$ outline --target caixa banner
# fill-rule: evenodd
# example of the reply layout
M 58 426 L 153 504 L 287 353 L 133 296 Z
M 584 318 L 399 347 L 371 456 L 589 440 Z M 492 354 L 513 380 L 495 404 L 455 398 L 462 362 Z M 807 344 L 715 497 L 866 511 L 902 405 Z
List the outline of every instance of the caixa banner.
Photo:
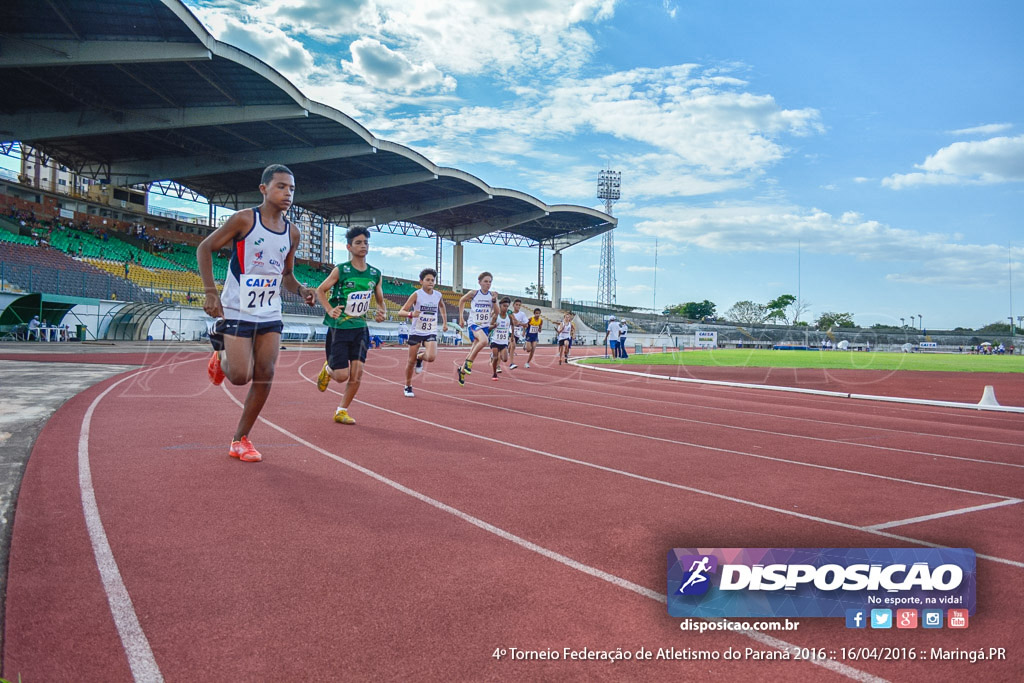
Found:
M 847 609 L 896 608 L 964 608 L 974 615 L 976 594 L 975 553 L 971 549 L 868 548 L 674 548 L 668 554 L 667 591 L 668 613 L 675 617 L 844 617 Z

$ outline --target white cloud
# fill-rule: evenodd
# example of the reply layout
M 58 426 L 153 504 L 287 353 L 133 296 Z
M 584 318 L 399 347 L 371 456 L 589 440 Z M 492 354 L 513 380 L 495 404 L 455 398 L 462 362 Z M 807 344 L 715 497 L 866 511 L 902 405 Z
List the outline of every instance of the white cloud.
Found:
M 996 137 L 984 141 L 966 142 L 957 142 L 941 149 L 916 166 L 921 172 L 892 175 L 882 181 L 883 185 L 897 190 L 918 185 L 987 184 L 1024 181 L 1024 135 L 1013 137 Z
M 650 273 L 665 270 L 662 268 L 656 268 L 653 266 L 627 266 L 627 272 L 644 273 Z
M 813 109 L 786 110 L 769 95 L 747 93 L 745 81 L 729 76 L 723 67 L 707 68 L 686 64 L 652 69 L 641 68 L 590 78 L 563 77 L 549 86 L 516 88 L 515 99 L 505 106 L 434 110 L 411 117 L 388 116 L 369 123 L 370 127 L 407 145 L 430 144 L 430 149 L 416 148 L 442 160 L 457 159 L 464 163 L 507 161 L 511 155 L 528 156 L 565 174 L 567 159 L 547 160 L 539 152 L 548 145 L 583 134 L 596 134 L 599 143 L 638 151 L 610 158 L 611 166 L 621 163 L 631 169 L 622 189 L 638 196 L 689 196 L 720 192 L 745 186 L 788 153 L 779 140 L 782 135 L 804 136 L 824 131 L 818 111 Z M 580 195 L 594 190 L 580 186 Z M 596 166 L 585 177 L 595 176 Z
M 635 226 L 641 234 L 668 240 L 684 246 L 704 248 L 716 252 L 795 252 L 799 244 L 805 254 L 822 254 L 851 256 L 859 260 L 901 265 L 899 271 L 887 274 L 887 279 L 926 284 L 990 287 L 1006 272 L 1007 250 L 1005 245 L 959 243 L 960 235 L 924 233 L 896 228 L 868 219 L 855 212 L 847 212 L 838 218 L 822 210 L 788 206 L 760 205 L 698 208 L 678 205 L 664 205 L 637 211 L 646 218 Z M 1024 257 L 1024 249 L 1013 250 Z
M 1004 123 L 1000 124 L 989 124 L 950 131 L 949 133 L 956 136 L 979 135 L 992 135 L 1008 131 L 1013 127 L 1012 124 Z
M 399 259 L 403 261 L 418 261 L 423 259 L 418 249 L 404 246 L 391 246 L 387 247 L 381 247 L 372 249 L 374 254 L 379 254 L 385 257 Z
M 412 64 L 435 65 L 442 71 L 466 75 L 493 72 L 508 74 L 523 69 L 540 69 L 566 73 L 584 64 L 595 48 L 593 39 L 581 25 L 605 21 L 612 17 L 617 0 L 451 0 L 441 3 L 431 0 L 258 0 L 246 4 L 236 0 L 220 0 L 218 10 L 240 17 L 246 16 L 305 35 L 327 44 L 336 44 L 355 39 L 374 39 L 403 56 Z
M 404 55 L 394 51 L 373 38 L 361 38 L 350 45 L 352 61 L 342 61 L 344 70 L 357 75 L 374 88 L 403 92 L 409 94 L 421 90 L 448 92 L 455 90 L 456 82 L 454 78 L 444 75 L 431 63 L 415 65 Z
M 252 14 L 231 12 L 231 8 L 206 8 L 196 10 L 203 23 L 218 40 L 248 52 L 270 65 L 290 79 L 313 70 L 315 61 L 313 54 L 299 41 L 289 35 L 279 27 L 263 20 L 258 12 Z

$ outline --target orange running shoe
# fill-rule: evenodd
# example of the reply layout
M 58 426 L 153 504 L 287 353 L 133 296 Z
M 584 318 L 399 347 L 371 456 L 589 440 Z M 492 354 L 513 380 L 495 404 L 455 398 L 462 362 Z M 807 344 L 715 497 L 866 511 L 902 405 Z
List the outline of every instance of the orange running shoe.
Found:
M 246 436 L 242 436 L 240 440 L 232 442 L 230 450 L 230 456 L 245 462 L 260 462 L 262 458 L 261 454 L 255 448 Z
M 221 367 L 221 363 L 218 351 L 214 351 L 208 363 L 208 375 L 212 384 L 216 385 L 220 385 L 226 377 Z

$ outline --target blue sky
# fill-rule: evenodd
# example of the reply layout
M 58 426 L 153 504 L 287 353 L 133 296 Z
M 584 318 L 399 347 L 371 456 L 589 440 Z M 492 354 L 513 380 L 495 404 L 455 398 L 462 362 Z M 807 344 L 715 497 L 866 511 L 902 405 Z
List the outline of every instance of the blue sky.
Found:
M 826 311 L 852 313 L 857 324 L 890 323 L 920 315 L 926 328 L 979 327 L 1008 317 L 1024 312 L 1024 67 L 1024 5 L 1018 2 L 880 1 L 484 0 L 186 0 L 214 36 L 263 58 L 311 97 L 351 115 L 377 136 L 407 145 L 439 164 L 470 172 L 493 186 L 519 189 L 549 202 L 602 206 L 595 197 L 596 173 L 605 166 L 622 172 L 622 200 L 615 205 L 617 302 L 649 307 L 710 298 L 722 314 L 740 299 L 762 303 L 799 288 L 809 321 Z M 519 291 L 536 280 L 536 250 L 466 245 L 466 286 L 484 269 L 494 271 L 497 291 Z M 433 241 L 374 234 L 369 260 L 386 272 L 411 276 L 433 262 Z M 580 300 L 596 299 L 599 238 L 564 251 L 563 295 Z M 451 282 L 450 244 L 442 281 Z M 658 246 L 657 290 L 654 269 L 655 240 Z

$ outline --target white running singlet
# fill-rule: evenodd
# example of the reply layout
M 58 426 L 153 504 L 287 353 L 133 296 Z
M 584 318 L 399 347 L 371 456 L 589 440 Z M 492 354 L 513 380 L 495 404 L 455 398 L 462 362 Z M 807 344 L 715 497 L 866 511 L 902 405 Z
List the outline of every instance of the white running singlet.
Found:
M 470 316 L 470 324 L 476 325 L 480 327 L 489 327 L 495 296 L 493 292 L 484 293 L 478 289 L 476 293 L 470 302 L 471 309 Z
M 511 325 L 511 320 L 509 316 L 501 317 L 499 313 L 494 329 L 491 334 L 491 343 L 507 345 L 509 340 Z
M 416 292 L 416 300 L 411 310 L 419 311 L 420 315 L 411 320 L 413 334 L 421 336 L 427 336 L 435 334 L 441 321 L 438 320 L 440 302 L 442 298 L 441 292 L 435 289 L 431 295 L 426 293 L 420 288 Z
M 263 225 L 259 210 L 253 208 L 254 220 L 252 228 L 240 239 L 235 239 L 221 297 L 225 318 L 255 322 L 277 321 L 282 319 L 280 299 L 284 261 L 291 247 L 290 223 L 285 219 L 285 233 L 277 233 Z

